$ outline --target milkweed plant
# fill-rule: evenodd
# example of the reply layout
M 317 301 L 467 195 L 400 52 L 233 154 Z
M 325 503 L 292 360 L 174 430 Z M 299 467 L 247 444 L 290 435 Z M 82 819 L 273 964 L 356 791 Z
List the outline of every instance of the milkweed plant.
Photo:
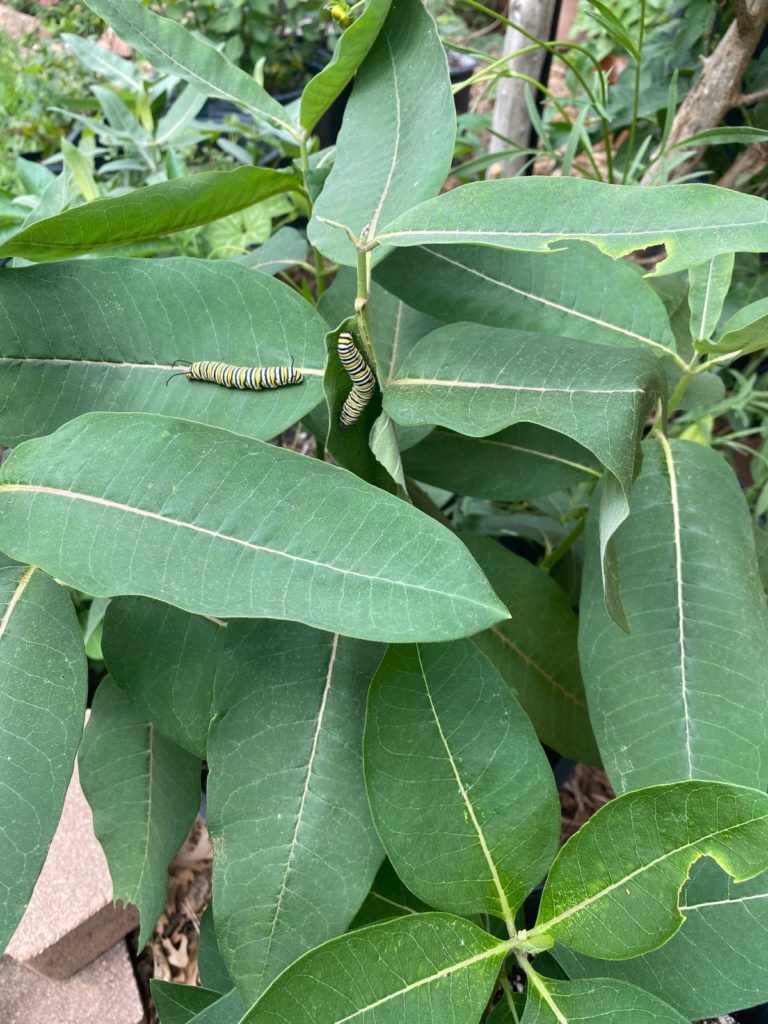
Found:
M 474 182 L 441 193 L 454 153 L 456 118 L 444 49 L 421 0 L 369 0 L 355 9 L 330 61 L 288 109 L 210 44 L 133 0 L 88 0 L 88 6 L 157 69 L 208 95 L 238 104 L 294 157 L 283 170 L 253 166 L 194 174 L 61 210 L 54 184 L 32 216 L 0 245 L 1 444 L 11 449 L 0 474 L 0 888 L 0 939 L 7 944 L 26 907 L 60 814 L 76 758 L 119 899 L 139 907 L 143 947 L 166 901 L 167 866 L 200 808 L 202 762 L 207 766 L 206 816 L 214 850 L 212 908 L 202 925 L 202 993 L 157 981 L 153 989 L 163 1024 L 193 1019 L 252 1024 L 562 1024 L 610 1019 L 613 1024 L 677 1024 L 768 1000 L 768 622 L 749 509 L 730 462 L 680 415 L 717 392 L 718 370 L 766 345 L 767 299 L 723 315 L 736 253 L 768 252 L 768 208 L 762 198 L 701 184 L 633 188 L 572 177 L 535 176 Z M 225 217 L 281 194 L 307 213 L 306 242 L 285 228 L 269 241 L 269 260 L 142 258 L 143 243 Z M 583 513 L 542 559 L 525 557 L 439 508 L 446 492 L 495 503 L 580 500 Z M 554 756 L 604 766 L 616 796 L 561 846 Z M 107 603 L 101 647 L 109 674 L 98 683 L 84 734 L 88 664 L 70 591 Z M 350 82 L 354 82 L 336 148 L 319 152 L 312 129 Z M 316 440 L 317 458 L 269 442 L 300 421 Z M 669 281 L 684 286 L 690 312 L 671 319 L 662 297 Z M 652 272 L 621 257 L 664 246 Z M 273 270 L 304 265 L 311 290 Z M 581 585 L 565 586 L 566 555 Z

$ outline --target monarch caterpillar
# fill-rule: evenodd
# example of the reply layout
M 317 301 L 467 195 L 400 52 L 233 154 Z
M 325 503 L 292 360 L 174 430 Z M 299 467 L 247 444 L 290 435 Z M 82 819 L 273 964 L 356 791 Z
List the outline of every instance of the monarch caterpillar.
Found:
M 249 390 L 275 389 L 283 386 L 303 383 L 304 374 L 292 366 L 249 367 L 232 365 L 217 361 L 205 360 L 190 363 L 181 373 L 186 379 L 214 383 L 229 388 Z
M 338 355 L 342 365 L 351 378 L 353 386 L 345 401 L 340 414 L 340 422 L 342 426 L 349 427 L 355 424 L 369 402 L 376 389 L 376 381 L 372 371 L 355 345 L 352 335 L 348 332 L 342 332 L 339 336 L 337 344 Z

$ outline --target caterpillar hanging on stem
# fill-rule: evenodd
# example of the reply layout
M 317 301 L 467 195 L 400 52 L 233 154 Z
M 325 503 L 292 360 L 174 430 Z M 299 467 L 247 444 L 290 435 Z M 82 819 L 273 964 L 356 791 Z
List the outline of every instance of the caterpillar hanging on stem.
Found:
M 353 385 L 343 405 L 339 419 L 342 427 L 350 427 L 356 424 L 360 416 L 368 404 L 376 389 L 376 380 L 373 372 L 356 346 L 352 334 L 348 332 L 343 332 L 338 336 L 337 351 L 342 365 L 349 375 Z
M 199 381 L 212 383 L 233 389 L 248 390 L 257 390 L 274 389 L 289 385 L 301 384 L 305 378 L 302 371 L 295 369 L 292 362 L 290 366 L 249 367 L 230 364 L 218 361 L 206 360 L 190 362 L 176 359 L 173 364 L 174 368 L 179 363 L 186 363 L 186 368 L 168 378 L 166 385 L 176 376 L 184 376 L 191 381 Z

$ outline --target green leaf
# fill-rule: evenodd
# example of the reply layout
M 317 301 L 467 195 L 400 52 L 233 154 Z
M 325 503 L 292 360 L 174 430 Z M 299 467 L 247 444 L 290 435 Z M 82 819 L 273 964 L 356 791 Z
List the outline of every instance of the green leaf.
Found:
M 661 999 L 625 982 L 603 979 L 572 981 L 560 981 L 542 977 L 531 970 L 528 975 L 530 983 L 522 1024 L 566 1024 L 571 1021 L 609 1020 L 613 1024 L 685 1024 L 686 1019 Z
M 532 424 L 520 423 L 495 434 L 479 438 L 469 437 L 438 427 L 421 442 L 403 453 L 405 471 L 413 478 L 456 493 L 494 500 L 530 499 L 554 493 L 573 485 L 597 480 L 601 476 L 597 461 L 590 452 L 563 435 Z
M 690 333 L 694 342 L 711 338 L 722 312 L 723 306 L 730 286 L 735 258 L 734 253 L 726 253 L 715 257 L 707 263 L 692 267 L 689 272 L 689 289 L 688 298 L 690 310 Z
M 366 481 L 392 493 L 396 490 L 396 483 L 385 467 L 378 461 L 371 448 L 370 439 L 374 425 L 381 415 L 382 401 L 380 389 L 376 390 L 355 424 L 350 427 L 342 426 L 340 419 L 342 408 L 353 387 L 349 374 L 342 365 L 338 353 L 338 338 L 342 331 L 352 332 L 357 344 L 362 352 L 362 344 L 355 331 L 357 320 L 351 317 L 341 322 L 338 328 L 328 333 L 326 337 L 327 355 L 323 384 L 328 417 L 328 429 L 325 442 L 328 451 L 336 463 Z
M 113 679 L 143 719 L 152 723 L 169 739 L 201 759 L 205 759 L 215 672 L 223 641 L 225 622 L 190 614 L 162 602 L 138 597 L 112 599 L 106 613 L 102 646 L 107 667 Z
M 297 264 L 306 261 L 308 253 L 308 246 L 305 236 L 295 228 L 283 227 L 274 233 L 266 242 L 242 256 L 234 258 L 233 262 L 272 276 L 284 271 Z
M 712 860 L 703 860 L 695 864 L 680 898 L 680 908 L 687 918 L 679 931 L 660 949 L 628 961 L 604 961 L 576 954 L 561 945 L 555 948 L 557 958 L 573 977 L 620 977 L 665 999 L 688 1019 L 710 1018 L 765 1002 L 768 997 L 768 874 L 764 873 L 751 880 L 735 884 Z
M 296 130 L 290 121 L 287 111 L 250 75 L 235 66 L 210 43 L 171 20 L 155 14 L 136 0 L 87 0 L 88 7 L 111 26 L 122 40 L 132 46 L 148 60 L 158 72 L 179 77 L 209 96 L 221 98 L 246 108 L 256 119 L 294 134 Z
M 215 929 L 212 904 L 210 902 L 200 921 L 200 939 L 198 953 L 198 964 L 200 983 L 204 986 L 221 993 L 229 992 L 233 987 L 233 983 L 225 964 L 219 948 Z
M 400 215 L 377 234 L 378 243 L 387 246 L 470 243 L 531 251 L 546 251 L 555 243 L 571 239 L 590 242 L 614 259 L 639 249 L 665 244 L 668 256 L 653 271 L 664 275 L 702 263 L 721 253 L 737 251 L 760 252 L 768 249 L 768 210 L 763 198 L 700 184 L 661 186 L 650 189 L 640 186 L 618 186 L 571 177 L 531 176 L 470 183 L 427 201 Z
M 83 725 L 87 692 L 87 667 L 80 627 L 69 595 L 44 573 L 32 567 L 8 564 L 5 558 L 0 569 L 0 712 L 3 734 L 0 767 L 0 882 L 4 895 L 0 904 L 0 951 L 4 950 L 24 913 L 59 820 Z
M 768 620 L 747 504 L 732 469 L 719 454 L 701 444 L 656 436 L 645 443 L 643 468 L 633 490 L 632 512 L 615 537 L 622 587 L 622 601 L 630 629 L 628 634 L 617 628 L 604 611 L 594 527 L 588 540 L 581 603 L 579 651 L 591 716 L 605 766 L 617 793 L 686 778 L 711 779 L 764 789 L 768 783 L 768 743 L 762 719 L 768 698 Z
M 470 321 L 486 325 L 552 333 L 596 343 L 621 346 L 644 345 L 659 354 L 674 352 L 675 341 L 664 306 L 647 282 L 626 262 L 614 262 L 590 245 L 576 244 L 552 253 L 515 252 L 488 246 L 464 245 L 435 245 L 394 250 L 376 269 L 376 280 L 414 307 L 445 322 Z
M 97 690 L 78 755 L 81 786 L 93 812 L 94 830 L 105 852 L 113 881 L 114 899 L 135 905 L 140 912 L 141 926 L 138 944 L 140 950 L 146 944 L 165 905 L 168 888 L 168 865 L 186 837 L 200 805 L 200 761 L 168 740 L 138 714 L 114 682 L 107 676 Z
M 367 926 L 395 918 L 430 911 L 430 907 L 411 893 L 401 881 L 389 860 L 385 859 L 376 875 L 372 886 L 357 914 L 350 925 L 350 930 Z
M 442 914 L 424 914 L 401 918 L 344 935 L 308 953 L 285 971 L 243 1018 L 242 1024 L 342 1024 L 358 1017 L 367 1024 L 446 1024 L 476 1024 L 488 999 L 509 944 L 498 941 L 466 920 Z
M 123 195 L 99 199 L 37 222 L 17 233 L 0 246 L 0 257 L 19 256 L 34 261 L 56 260 L 86 254 L 106 247 L 138 242 L 202 225 L 234 213 L 279 193 L 298 188 L 297 178 L 281 171 L 245 166 L 233 170 L 204 172 L 143 187 Z
M 229 972 L 246 1001 L 253 1002 L 279 973 L 303 953 L 346 929 L 369 889 L 382 855 L 368 808 L 362 770 L 362 739 L 366 689 L 381 658 L 382 647 L 309 629 L 301 624 L 265 621 L 228 624 L 216 679 L 214 713 L 208 744 L 208 822 L 214 849 L 214 914 L 219 945 Z
M 17 448 L 5 462 L 0 477 L 0 548 L 19 560 L 26 557 L 82 591 L 99 596 L 133 594 L 158 598 L 193 612 L 221 617 L 284 617 L 367 639 L 399 642 L 437 640 L 472 634 L 507 615 L 458 537 L 411 506 L 359 480 L 343 470 L 293 452 L 196 423 L 159 416 L 103 413 L 78 418 L 46 438 L 34 439 Z
M 390 379 L 417 342 L 429 332 L 440 326 L 439 321 L 416 310 L 378 284 L 373 280 L 369 300 L 369 311 L 377 357 L 384 380 Z M 357 285 L 355 272 L 348 268 L 341 267 L 332 285 L 320 297 L 317 308 L 331 329 L 339 328 L 345 320 L 354 314 Z
M 762 298 L 745 306 L 732 315 L 724 325 L 716 341 L 698 345 L 699 350 L 709 352 L 738 352 L 748 354 L 768 346 L 768 298 Z
M 315 205 L 308 231 L 310 242 L 333 261 L 354 266 L 357 255 L 343 228 L 348 228 L 358 237 L 367 226 L 372 237 L 384 223 L 438 192 L 448 173 L 453 155 L 456 121 L 445 52 L 433 20 L 419 0 L 394 0 L 382 29 L 357 75 L 338 138 L 334 166 Z
M 707 129 L 682 139 L 670 145 L 668 149 L 701 145 L 722 145 L 743 144 L 748 145 L 752 143 L 768 141 L 768 131 L 750 126 L 719 126 L 714 128 Z
M 612 349 L 544 334 L 456 323 L 434 331 L 419 342 L 395 378 L 384 387 L 384 408 L 395 421 L 409 425 L 434 423 L 470 436 L 487 436 L 518 422 L 531 422 L 566 435 L 593 453 L 613 476 L 606 481 L 601 512 L 601 552 L 606 602 L 613 619 L 622 624 L 618 587 L 609 544 L 612 535 L 628 514 L 631 485 L 637 469 L 638 443 L 648 415 L 665 388 L 656 358 L 641 349 Z
M 232 989 L 193 1018 L 191 1024 L 239 1024 L 243 1015 L 244 1008 L 241 996 L 236 989 Z
M 365 738 L 366 781 L 371 809 L 381 840 L 398 875 L 410 890 L 432 906 L 462 914 L 487 912 L 501 918 L 513 929 L 515 910 L 544 874 L 554 855 L 559 837 L 559 805 L 551 770 L 529 721 L 490 662 L 469 640 L 446 645 L 391 646 L 373 682 L 369 696 Z
M 307 133 L 311 133 L 320 119 L 352 79 L 374 43 L 387 16 L 392 0 L 368 0 L 366 7 L 356 19 L 343 33 L 337 43 L 333 57 L 327 66 L 312 78 L 306 86 L 301 96 L 299 122 Z
M 543 891 L 537 924 L 530 937 L 546 934 L 576 951 L 605 959 L 626 959 L 660 947 L 677 932 L 685 919 L 678 907 L 678 896 L 692 864 L 703 856 L 711 857 L 738 882 L 750 879 L 768 868 L 768 796 L 760 791 L 717 782 L 687 781 L 630 792 L 604 806 L 565 844 L 552 865 Z
M 564 591 L 544 572 L 490 538 L 465 534 L 462 538 L 510 612 L 510 618 L 475 637 L 475 642 L 495 666 L 530 718 L 541 741 L 572 760 L 600 763 L 592 730 L 578 662 L 577 645 L 578 620 Z
M 48 433 L 74 417 L 90 411 L 143 411 L 168 413 L 266 440 L 280 433 L 322 400 L 325 325 L 314 309 L 289 286 L 232 264 L 180 258 L 166 260 L 118 259 L 82 260 L 3 272 L 0 279 L 0 367 L 6 378 L 5 399 L 0 408 L 0 443 L 13 446 L 30 437 Z M 174 360 L 209 359 L 245 365 L 296 365 L 305 375 L 304 384 L 259 392 L 242 392 L 172 376 Z
M 221 998 L 220 993 L 193 985 L 173 983 L 152 977 L 150 984 L 152 1001 L 161 1024 L 189 1024 L 197 1014 Z

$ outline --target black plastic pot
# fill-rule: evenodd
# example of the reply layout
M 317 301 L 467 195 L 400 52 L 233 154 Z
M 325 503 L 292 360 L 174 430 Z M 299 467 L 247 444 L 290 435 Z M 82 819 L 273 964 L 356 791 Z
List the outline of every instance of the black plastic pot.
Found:
M 734 1019 L 742 1024 L 768 1024 L 768 1004 L 764 1004 L 750 1009 L 737 1012 L 732 1015 Z
M 448 50 L 448 63 L 451 83 L 454 85 L 462 83 L 468 80 L 476 70 L 479 62 L 476 58 L 458 51 Z M 469 108 L 469 89 L 464 89 L 454 95 L 454 102 L 457 114 L 467 113 Z

